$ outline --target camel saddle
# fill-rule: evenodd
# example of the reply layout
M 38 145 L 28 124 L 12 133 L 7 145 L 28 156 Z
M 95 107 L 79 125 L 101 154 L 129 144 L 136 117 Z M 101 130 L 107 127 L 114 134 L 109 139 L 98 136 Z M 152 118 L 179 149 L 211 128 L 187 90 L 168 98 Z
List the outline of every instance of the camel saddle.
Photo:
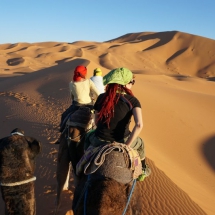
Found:
M 142 167 L 140 159 L 138 152 L 125 144 L 121 143 L 114 142 L 114 143 L 107 144 L 97 147 L 89 146 L 85 153 L 79 162 L 76 167 L 76 174 L 79 175 L 83 173 L 87 175 L 92 174 L 91 176 L 100 178 L 101 176 L 107 178 L 111 178 L 121 183 L 125 184 L 130 182 L 138 177 L 142 172 Z
M 93 113 L 92 113 L 90 108 L 88 107 L 80 107 L 80 108 L 70 115 L 66 123 L 67 126 L 80 127 L 87 129 L 88 128 L 92 125 L 93 121 Z

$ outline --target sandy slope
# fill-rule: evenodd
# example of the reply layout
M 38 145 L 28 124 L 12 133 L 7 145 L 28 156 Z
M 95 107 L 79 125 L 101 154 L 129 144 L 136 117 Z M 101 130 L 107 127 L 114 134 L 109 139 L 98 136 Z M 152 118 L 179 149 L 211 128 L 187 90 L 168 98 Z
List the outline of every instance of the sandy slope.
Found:
M 215 144 L 215 41 L 194 35 L 173 31 L 175 32 L 143 33 L 128 34 L 103 43 L 80 41 L 71 44 L 54 42 L 34 43 L 4 44 L 0 45 L 0 95 L 1 113 L 0 138 L 8 135 L 13 128 L 20 127 L 24 129 L 27 135 L 37 137 L 43 143 L 43 151 L 37 160 L 36 181 L 37 214 L 53 214 L 56 191 L 56 162 L 58 146 L 53 144 L 57 137 L 60 116 L 64 109 L 68 107 L 70 103 L 68 88 L 68 83 L 71 79 L 74 68 L 80 64 L 87 65 L 89 78 L 95 67 L 100 67 L 105 75 L 111 69 L 122 66 L 131 69 L 136 75 L 136 82 L 133 88 L 134 95 L 141 101 L 143 111 L 144 127 L 141 136 L 145 142 L 147 158 L 154 173 L 146 181 L 137 185 L 139 189 L 143 194 L 140 201 L 143 206 L 142 214 L 187 214 L 215 214 L 214 200 L 215 196 L 215 160 L 214 156 Z M 71 178 L 71 190 L 65 191 L 59 215 L 71 214 L 70 210 L 73 193 L 73 184 Z M 0 209 L 4 206 L 1 198 L 0 199 Z

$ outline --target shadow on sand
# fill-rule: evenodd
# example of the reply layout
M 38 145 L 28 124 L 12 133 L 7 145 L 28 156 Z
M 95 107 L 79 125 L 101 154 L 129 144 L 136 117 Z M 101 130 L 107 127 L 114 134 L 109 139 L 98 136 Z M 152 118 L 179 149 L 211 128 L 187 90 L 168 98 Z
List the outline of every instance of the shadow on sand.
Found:
M 203 144 L 202 149 L 203 147 L 203 153 L 206 159 L 209 164 L 213 169 L 215 172 L 215 158 L 214 154 L 215 150 L 215 135 L 213 136 L 212 136 L 206 140 Z

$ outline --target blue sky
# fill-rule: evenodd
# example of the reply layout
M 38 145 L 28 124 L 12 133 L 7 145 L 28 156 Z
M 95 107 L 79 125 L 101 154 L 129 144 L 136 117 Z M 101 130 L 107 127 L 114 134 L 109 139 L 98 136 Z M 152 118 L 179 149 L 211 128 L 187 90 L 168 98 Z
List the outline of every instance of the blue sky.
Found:
M 36 42 L 54 41 L 59 42 L 71 42 L 83 40 L 88 41 L 94 41 L 101 42 L 113 39 L 128 33 L 145 32 L 151 31 L 153 32 L 170 31 L 175 30 L 189 33 L 213 39 L 215 39 L 215 0 L 121 0 L 44 0 L 0 0 L 0 44 L 8 43 L 27 42 L 31 43 Z

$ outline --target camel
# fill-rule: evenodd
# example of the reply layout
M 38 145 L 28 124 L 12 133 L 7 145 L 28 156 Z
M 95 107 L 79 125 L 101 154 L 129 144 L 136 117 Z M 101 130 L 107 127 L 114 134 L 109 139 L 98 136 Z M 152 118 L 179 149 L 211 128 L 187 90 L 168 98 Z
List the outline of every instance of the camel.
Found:
M 67 180 L 70 162 L 72 164 L 73 174 L 75 181 L 75 190 L 72 208 L 75 215 L 89 214 L 90 215 L 123 214 L 123 210 L 127 214 L 135 214 L 132 210 L 132 205 L 130 201 L 131 196 L 136 196 L 131 198 L 137 202 L 138 202 L 138 193 L 135 189 L 136 179 L 133 181 L 133 170 L 129 168 L 130 163 L 125 159 L 126 155 L 119 150 L 114 150 L 106 156 L 104 163 L 96 171 L 89 175 L 81 174 L 76 175 L 78 171 L 77 166 L 86 154 L 84 151 L 85 135 L 87 132 L 86 128 L 69 123 L 61 134 L 58 156 L 57 167 L 57 194 L 55 215 L 57 213 L 60 203 L 61 192 Z M 142 172 L 142 167 L 138 154 L 140 172 Z M 89 169 L 93 169 L 94 167 L 90 165 Z M 79 119 L 81 122 L 81 116 L 79 113 Z M 73 117 L 73 122 L 75 121 L 75 117 Z M 83 211 L 87 209 L 87 213 Z
M 37 178 L 34 176 L 35 166 L 35 160 L 36 156 L 40 153 L 41 149 L 41 145 L 39 141 L 32 137 L 24 136 L 24 131 L 18 128 L 17 128 L 12 131 L 10 136 L 0 139 L 0 183 L 1 187 L 2 197 L 5 203 L 5 214 L 10 215 L 22 214 L 23 215 L 36 215 L 35 201 L 34 182 Z
M 68 127 L 62 134 L 60 140 L 58 155 L 57 162 L 57 191 L 56 206 L 59 206 L 60 202 L 61 193 L 64 187 L 68 187 L 68 178 L 70 167 L 70 163 L 72 164 L 73 174 L 75 171 L 76 165 L 78 161 L 82 156 L 84 152 L 83 153 L 83 148 L 84 140 L 83 136 L 85 133 L 85 129 L 84 129 L 80 127 Z M 68 137 L 72 139 L 71 140 L 69 139 L 68 141 Z M 69 146 L 68 144 L 69 141 Z
M 140 159 L 138 153 L 124 144 L 116 143 L 106 145 L 105 144 L 98 148 L 98 153 L 92 156 L 96 159 L 92 159 L 84 165 L 83 169 L 85 174 L 81 173 L 81 167 L 79 171 L 79 166 L 83 166 L 81 161 L 87 159 L 83 158 L 78 163 L 76 172 L 80 174 L 81 179 L 75 190 L 73 204 L 72 208 L 75 215 L 87 214 L 88 215 L 107 215 L 111 214 L 115 215 L 124 214 L 138 214 L 137 212 L 132 211 L 133 206 L 138 202 L 139 194 L 135 188 L 137 178 L 140 174 L 142 170 Z M 131 156 L 125 148 L 132 151 L 133 158 Z M 92 151 L 89 147 L 88 150 Z M 132 204 L 130 203 L 132 198 Z M 135 166 L 130 164 L 135 164 Z M 103 154 L 100 152 L 103 151 Z M 85 154 L 87 154 L 86 150 Z
M 72 114 L 70 116 L 68 120 L 64 129 L 61 134 L 60 139 L 57 162 L 57 195 L 55 205 L 56 205 L 55 214 L 57 214 L 58 209 L 60 205 L 61 194 L 64 188 L 68 188 L 68 181 L 69 177 L 70 165 L 71 163 L 73 173 L 76 171 L 76 165 L 84 153 L 84 144 L 85 136 L 89 130 L 93 129 L 92 124 L 92 115 L 91 110 L 87 107 L 81 107 Z M 73 174 L 75 181 L 77 183 L 78 178 Z
M 76 187 L 74 197 L 72 209 L 73 209 L 74 215 L 81 215 L 85 214 L 90 215 L 124 215 L 122 214 L 131 215 L 143 215 L 137 211 L 141 211 L 141 207 L 142 203 L 138 200 L 142 198 L 139 192 L 138 193 L 137 185 L 131 183 L 125 184 L 120 183 L 112 179 L 100 179 L 92 180 L 89 184 L 88 192 L 82 197 L 81 195 L 85 186 L 87 181 L 87 177 L 85 175 L 82 179 L 78 186 Z M 138 184 L 143 182 L 135 182 Z

